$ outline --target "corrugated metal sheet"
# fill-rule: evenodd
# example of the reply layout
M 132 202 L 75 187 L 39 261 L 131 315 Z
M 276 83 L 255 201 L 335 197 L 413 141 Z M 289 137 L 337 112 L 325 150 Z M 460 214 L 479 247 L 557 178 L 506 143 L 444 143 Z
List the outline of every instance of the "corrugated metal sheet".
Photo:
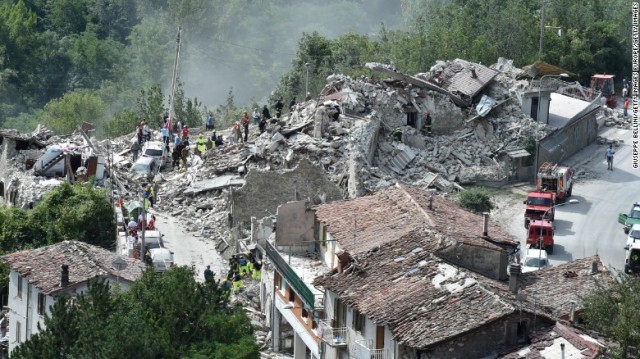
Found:
M 416 156 L 415 152 L 409 147 L 403 144 L 397 144 L 395 151 L 395 156 L 392 157 L 389 163 L 389 167 L 396 173 L 401 173 L 404 169 Z

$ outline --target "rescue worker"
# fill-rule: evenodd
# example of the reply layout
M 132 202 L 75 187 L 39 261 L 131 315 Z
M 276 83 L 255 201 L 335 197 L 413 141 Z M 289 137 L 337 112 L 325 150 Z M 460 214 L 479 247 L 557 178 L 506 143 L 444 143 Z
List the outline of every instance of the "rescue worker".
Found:
M 253 264 L 253 269 L 252 278 L 255 280 L 260 281 L 261 279 L 261 267 L 262 265 L 260 261 L 256 260 Z
M 245 111 L 241 120 L 242 125 L 244 130 L 244 137 L 243 142 L 245 142 L 245 144 L 248 140 L 249 131 L 250 119 L 248 113 Z
M 237 292 L 241 291 L 244 286 L 241 276 L 238 274 L 236 274 L 233 279 L 233 281 L 232 285 L 234 293 L 239 293 Z
M 246 274 L 250 274 L 250 271 L 248 266 L 249 262 L 245 256 L 240 256 L 238 259 L 239 271 L 239 273 L 242 277 L 246 272 Z
M 188 142 L 186 141 L 184 141 L 181 150 L 181 156 L 183 167 L 186 171 L 187 167 L 187 161 L 189 150 Z
M 173 148 L 172 155 L 172 166 L 174 169 L 178 167 L 179 165 L 180 158 L 181 154 L 181 149 L 179 144 Z
M 205 139 L 203 134 L 201 133 L 199 136 L 198 140 L 196 142 L 196 147 L 198 150 L 200 154 L 200 157 L 203 157 L 207 149 L 206 144 L 206 139 Z
M 393 133 L 394 139 L 397 141 L 402 141 L 403 130 L 400 126 L 393 131 Z
M 231 295 L 231 285 L 230 280 L 226 280 L 226 278 L 222 283 L 222 289 L 225 296 L 227 300 L 229 300 Z

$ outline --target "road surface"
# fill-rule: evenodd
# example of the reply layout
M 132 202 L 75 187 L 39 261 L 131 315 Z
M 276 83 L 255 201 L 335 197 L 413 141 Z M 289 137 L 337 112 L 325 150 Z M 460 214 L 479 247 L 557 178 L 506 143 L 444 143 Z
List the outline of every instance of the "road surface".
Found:
M 635 200 L 640 201 L 640 189 L 637 185 L 640 174 L 640 169 L 632 169 L 631 140 L 631 131 L 613 128 L 605 128 L 599 135 L 609 139 L 620 139 L 625 142 L 616 148 L 613 171 L 608 171 L 605 157 L 606 145 L 592 144 L 568 160 L 569 164 L 584 163 L 576 168 L 587 171 L 587 179 L 578 179 L 574 186 L 572 199 L 580 200 L 578 204 L 568 204 L 556 208 L 555 223 L 555 238 L 554 253 L 549 256 L 552 265 L 562 263 L 596 254 L 600 255 L 605 265 L 622 271 L 624 265 L 626 236 L 617 220 L 619 212 L 628 212 Z M 514 215 L 506 229 L 514 236 L 521 239 L 524 249 L 526 231 L 523 225 L 523 207 L 521 199 L 514 199 L 512 206 Z

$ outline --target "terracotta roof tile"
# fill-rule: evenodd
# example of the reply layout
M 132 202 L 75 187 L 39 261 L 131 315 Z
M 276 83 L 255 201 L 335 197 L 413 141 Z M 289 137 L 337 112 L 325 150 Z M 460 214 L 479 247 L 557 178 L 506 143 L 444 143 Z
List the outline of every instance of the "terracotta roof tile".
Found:
M 495 247 L 491 242 L 482 238 L 482 216 L 468 212 L 449 200 L 433 195 L 432 209 L 429 208 L 431 193 L 407 185 L 397 184 L 370 195 L 349 200 L 335 202 L 318 206 L 315 209 L 317 219 L 328 226 L 328 230 L 344 250 L 352 254 L 362 253 L 381 245 L 398 239 L 417 228 L 431 229 L 443 237 L 487 247 Z M 513 245 L 517 242 L 493 221 L 489 220 L 489 236 L 492 241 L 505 244 Z
M 349 305 L 354 307 L 378 324 L 388 324 L 394 336 L 399 343 L 413 347 L 421 348 L 470 330 L 509 314 L 516 310 L 513 306 L 479 284 L 477 275 L 449 264 L 432 254 L 437 244 L 423 230 L 417 229 L 394 242 L 383 244 L 379 249 L 359 256 L 357 270 L 336 274 L 328 274 L 316 279 L 315 284 L 321 285 L 337 294 Z
M 60 285 L 61 267 L 64 263 L 69 266 L 69 286 L 77 285 L 95 277 L 108 275 L 117 276 L 128 281 L 134 281 L 142 277 L 145 266 L 143 262 L 132 258 L 123 258 L 127 263 L 127 267 L 121 271 L 117 271 L 112 264 L 117 255 L 105 249 L 82 242 L 76 241 L 64 241 L 52 245 L 31 250 L 21 251 L 5 255 L 1 257 L 9 266 L 46 294 L 52 294 L 63 289 Z

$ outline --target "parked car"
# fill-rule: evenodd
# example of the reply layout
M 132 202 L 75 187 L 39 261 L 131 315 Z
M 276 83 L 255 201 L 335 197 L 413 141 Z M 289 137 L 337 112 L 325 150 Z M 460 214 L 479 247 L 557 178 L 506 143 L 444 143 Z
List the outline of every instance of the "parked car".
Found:
M 165 164 L 167 160 L 167 155 L 166 147 L 164 143 L 160 141 L 147 141 L 144 145 L 142 152 L 142 157 L 149 157 L 154 158 L 159 168 L 162 168 Z
M 147 249 L 164 248 L 164 244 L 163 240 L 164 234 L 157 230 L 146 230 L 145 233 L 145 246 Z
M 134 163 L 130 170 L 131 174 L 132 172 L 135 180 L 141 179 L 145 181 L 149 181 L 153 180 L 159 169 L 159 167 L 154 158 L 150 157 L 141 157 Z
M 151 262 L 153 269 L 157 272 L 164 272 L 170 270 L 174 265 L 173 252 L 166 248 L 154 248 L 149 250 L 151 257 Z
M 618 222 L 624 225 L 623 229 L 624 233 L 628 233 L 632 225 L 636 224 L 640 224 L 640 203 L 634 203 L 631 209 L 628 214 L 620 213 L 618 218 Z
M 548 259 L 547 253 L 544 249 L 540 250 L 540 249 L 529 248 L 521 262 L 522 264 L 522 273 L 534 271 L 544 268 L 551 266 Z
M 640 275 L 640 241 L 625 246 L 626 253 L 625 257 L 625 261 L 624 272 L 628 274 L 632 274 L 637 276 Z
M 633 224 L 630 229 L 627 238 L 627 245 L 630 246 L 634 243 L 636 242 L 640 243 L 640 224 Z

